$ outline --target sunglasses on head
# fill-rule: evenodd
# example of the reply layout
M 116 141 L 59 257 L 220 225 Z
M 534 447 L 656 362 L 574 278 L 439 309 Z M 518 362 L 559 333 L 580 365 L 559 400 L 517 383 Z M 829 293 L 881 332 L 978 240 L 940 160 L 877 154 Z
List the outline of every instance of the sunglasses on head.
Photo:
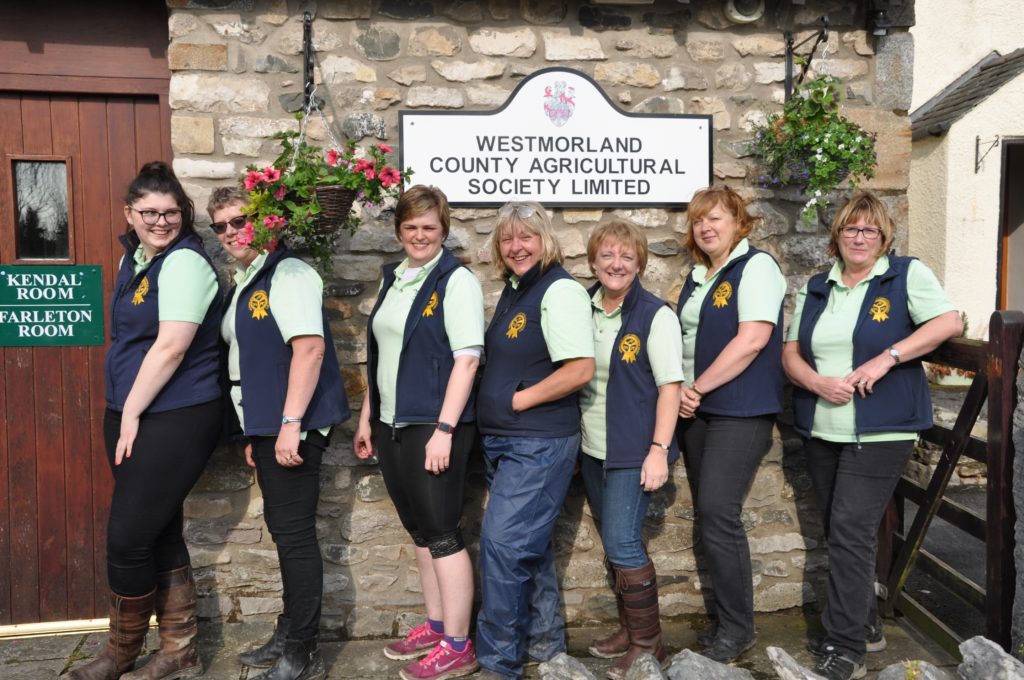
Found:
M 209 225 L 216 235 L 224 234 L 229 226 L 237 231 L 242 230 L 249 219 L 248 216 L 241 215 L 224 222 L 213 222 Z
M 533 206 L 518 204 L 520 205 L 511 204 L 507 204 L 499 209 L 498 213 L 499 217 L 507 217 L 515 213 L 519 219 L 525 220 L 530 218 L 536 214 L 536 210 Z

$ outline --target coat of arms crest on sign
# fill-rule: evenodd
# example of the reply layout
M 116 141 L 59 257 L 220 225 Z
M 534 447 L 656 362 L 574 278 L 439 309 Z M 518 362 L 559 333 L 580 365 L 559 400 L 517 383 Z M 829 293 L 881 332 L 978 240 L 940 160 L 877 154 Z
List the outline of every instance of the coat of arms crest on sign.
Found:
M 558 81 L 544 88 L 544 110 L 548 118 L 558 127 L 562 126 L 572 117 L 575 107 L 575 88 L 566 85 L 565 81 Z

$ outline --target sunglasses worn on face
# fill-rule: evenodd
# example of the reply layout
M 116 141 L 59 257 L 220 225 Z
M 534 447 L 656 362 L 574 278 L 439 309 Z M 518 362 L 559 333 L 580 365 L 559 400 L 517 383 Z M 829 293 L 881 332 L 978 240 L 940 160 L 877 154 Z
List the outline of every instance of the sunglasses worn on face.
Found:
M 210 225 L 211 229 L 218 235 L 224 234 L 229 226 L 238 231 L 242 230 L 249 218 L 245 215 L 241 215 L 224 222 L 212 222 Z
M 527 205 L 519 205 L 507 204 L 498 210 L 499 217 L 508 217 L 514 213 L 522 220 L 528 219 L 535 215 L 536 211 L 534 207 Z
M 140 210 L 130 206 L 130 209 L 138 213 L 145 224 L 152 226 L 156 225 L 159 221 L 160 217 L 164 218 L 165 224 L 170 225 L 175 225 L 180 223 L 182 219 L 182 211 L 179 209 L 174 209 L 163 212 L 152 210 Z

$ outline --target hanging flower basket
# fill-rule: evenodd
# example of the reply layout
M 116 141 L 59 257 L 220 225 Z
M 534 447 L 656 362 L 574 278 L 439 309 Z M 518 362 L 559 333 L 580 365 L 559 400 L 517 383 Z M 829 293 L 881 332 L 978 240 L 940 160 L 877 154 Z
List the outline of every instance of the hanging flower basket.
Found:
M 336 230 L 345 224 L 354 204 L 357 194 L 356 190 L 336 185 L 315 187 L 314 193 L 321 212 L 313 220 L 314 227 L 321 233 Z

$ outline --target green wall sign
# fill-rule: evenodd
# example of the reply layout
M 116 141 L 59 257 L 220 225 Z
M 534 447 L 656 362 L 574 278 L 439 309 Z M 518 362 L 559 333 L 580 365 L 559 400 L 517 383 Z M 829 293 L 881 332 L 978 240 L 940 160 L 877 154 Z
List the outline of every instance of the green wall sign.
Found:
M 100 345 L 104 343 L 103 320 L 103 303 L 101 267 L 97 265 L 79 266 L 46 266 L 0 265 L 0 346 L 73 346 Z

